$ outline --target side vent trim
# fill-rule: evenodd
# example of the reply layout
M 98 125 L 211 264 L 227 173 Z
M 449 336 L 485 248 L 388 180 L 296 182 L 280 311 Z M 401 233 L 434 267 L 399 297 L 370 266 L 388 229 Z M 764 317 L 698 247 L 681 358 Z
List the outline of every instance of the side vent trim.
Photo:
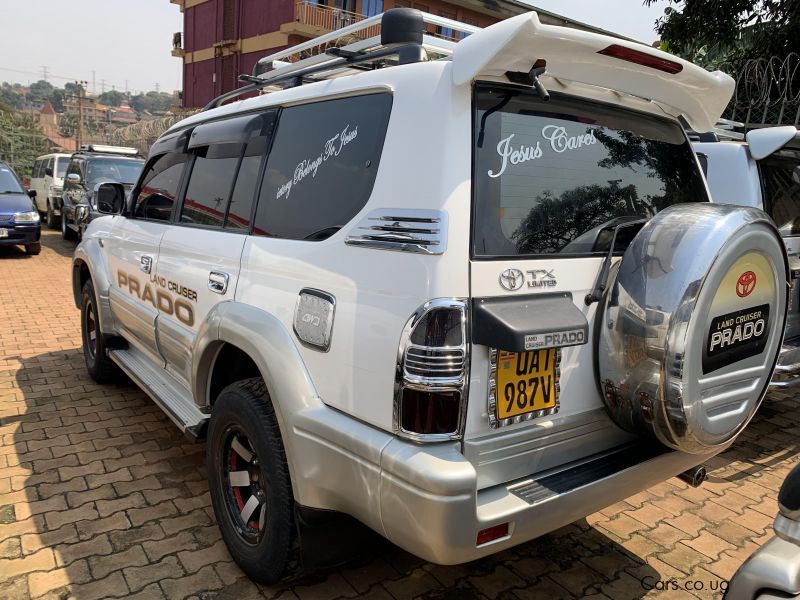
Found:
M 345 241 L 347 245 L 394 251 L 398 251 L 436 255 L 445 253 L 447 245 L 447 235 L 448 217 L 446 212 L 442 211 L 422 209 L 382 209 L 373 210 L 361 219 L 351 231 Z

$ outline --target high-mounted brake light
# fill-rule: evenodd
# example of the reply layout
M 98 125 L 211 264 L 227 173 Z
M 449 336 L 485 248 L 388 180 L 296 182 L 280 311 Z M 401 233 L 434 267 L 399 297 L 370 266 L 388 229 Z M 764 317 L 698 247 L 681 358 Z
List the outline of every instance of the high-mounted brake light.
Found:
M 658 70 L 672 74 L 680 73 L 684 67 L 679 63 L 652 55 L 648 53 L 625 47 L 617 44 L 613 44 L 601 50 L 597 53 Z

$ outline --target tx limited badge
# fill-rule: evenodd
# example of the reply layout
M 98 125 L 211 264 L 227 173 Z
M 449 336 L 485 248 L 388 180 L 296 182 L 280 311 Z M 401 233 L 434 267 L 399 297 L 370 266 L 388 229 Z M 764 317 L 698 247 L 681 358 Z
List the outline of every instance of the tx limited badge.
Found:
M 503 270 L 499 276 L 499 282 L 502 288 L 508 291 L 516 291 L 524 287 L 533 288 L 548 288 L 557 286 L 557 280 L 552 269 L 539 269 L 523 271 L 519 269 L 510 268 Z

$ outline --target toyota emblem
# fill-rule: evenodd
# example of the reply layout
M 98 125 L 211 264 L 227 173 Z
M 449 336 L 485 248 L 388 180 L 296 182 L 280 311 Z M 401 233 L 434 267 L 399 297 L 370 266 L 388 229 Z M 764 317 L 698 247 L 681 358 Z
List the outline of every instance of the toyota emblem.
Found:
M 748 296 L 751 294 L 755 287 L 757 279 L 756 274 L 752 271 L 746 271 L 739 276 L 736 285 L 736 292 L 739 297 L 743 298 Z
M 524 273 L 518 269 L 509 268 L 502 272 L 499 277 L 499 284 L 505 289 L 509 291 L 515 291 L 523 287 L 525 280 Z

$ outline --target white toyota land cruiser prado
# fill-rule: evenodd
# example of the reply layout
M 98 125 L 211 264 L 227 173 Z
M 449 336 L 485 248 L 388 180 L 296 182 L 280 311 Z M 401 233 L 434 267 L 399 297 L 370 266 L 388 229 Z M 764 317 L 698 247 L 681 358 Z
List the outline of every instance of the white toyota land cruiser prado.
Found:
M 407 9 L 396 9 L 262 60 L 246 85 L 172 127 L 158 140 L 128 201 L 120 184 L 103 184 L 97 206 L 110 216 L 93 220 L 74 256 L 74 294 L 81 313 L 85 360 L 92 378 L 104 383 L 124 371 L 190 436 L 205 436 L 211 500 L 225 541 L 234 559 L 254 580 L 273 581 L 284 572 L 301 510 L 322 509 L 349 514 L 403 548 L 427 560 L 447 564 L 467 562 L 544 534 L 675 475 L 701 482 L 704 461 L 729 446 L 749 421 L 765 393 L 779 352 L 786 311 L 788 271 L 782 240 L 770 219 L 757 209 L 710 204 L 702 172 L 678 117 L 700 132 L 712 128 L 730 98 L 734 81 L 651 48 L 606 36 L 542 24 L 533 12 L 481 29 Z M 457 44 L 430 36 L 432 27 L 453 29 L 462 38 Z M 259 90 L 269 93 L 224 104 L 238 95 Z

